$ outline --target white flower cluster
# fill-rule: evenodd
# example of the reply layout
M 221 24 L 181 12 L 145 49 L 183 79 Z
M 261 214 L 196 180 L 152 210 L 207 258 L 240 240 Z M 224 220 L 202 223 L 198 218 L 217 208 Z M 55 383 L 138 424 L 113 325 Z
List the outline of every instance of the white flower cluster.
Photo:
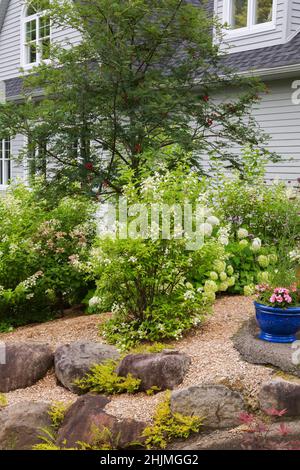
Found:
M 292 250 L 289 254 L 289 258 L 290 256 L 291 261 L 299 263 L 300 259 L 300 249 L 294 249 L 296 250 Z
M 221 227 L 218 232 L 218 240 L 223 246 L 227 246 L 229 243 L 229 239 L 231 228 L 230 224 L 225 227 Z
M 237 232 L 237 236 L 240 241 L 239 242 L 240 246 L 244 248 L 248 247 L 250 243 L 247 239 L 249 237 L 249 233 L 247 229 L 243 228 L 240 228 Z M 262 243 L 260 238 L 254 238 L 251 243 L 250 248 L 253 252 L 259 252 L 262 246 Z
M 19 284 L 20 285 L 26 289 L 29 289 L 35 286 L 37 282 L 38 279 L 44 275 L 42 271 L 38 271 L 33 275 L 28 278 Z
M 91 298 L 90 297 L 89 303 L 89 307 L 96 307 L 101 305 L 102 301 L 103 300 L 99 297 L 95 296 Z

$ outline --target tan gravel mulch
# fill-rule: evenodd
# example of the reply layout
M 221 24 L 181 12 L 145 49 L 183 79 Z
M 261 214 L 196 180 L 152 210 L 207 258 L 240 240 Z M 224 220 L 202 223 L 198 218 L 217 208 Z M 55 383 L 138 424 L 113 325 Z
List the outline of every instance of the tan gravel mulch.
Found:
M 231 338 L 245 320 L 254 314 L 252 299 L 238 296 L 225 296 L 216 302 L 213 313 L 199 329 L 190 333 L 184 338 L 172 344 L 179 350 L 188 354 L 192 359 L 192 364 L 183 382 L 179 388 L 209 382 L 224 384 L 242 392 L 250 405 L 255 408 L 257 392 L 261 383 L 271 377 L 273 370 L 267 367 L 249 364 L 241 360 L 238 352 L 234 349 Z M 5 342 L 30 341 L 46 342 L 55 347 L 61 344 L 83 339 L 101 341 L 98 335 L 98 326 L 107 316 L 92 315 L 90 316 L 77 316 L 73 318 L 65 318 L 38 325 L 22 327 L 13 332 L 0 334 L 0 340 Z M 112 397 L 111 401 L 106 407 L 107 411 L 121 417 L 133 417 L 140 420 L 151 420 L 157 403 L 162 400 L 162 392 L 150 397 L 144 394 L 140 393 L 135 395 L 121 395 Z M 75 400 L 77 396 L 57 384 L 53 371 L 49 372 L 47 376 L 32 387 L 11 392 L 6 394 L 9 403 L 16 403 L 23 400 L 31 400 L 36 401 L 45 400 L 70 402 Z

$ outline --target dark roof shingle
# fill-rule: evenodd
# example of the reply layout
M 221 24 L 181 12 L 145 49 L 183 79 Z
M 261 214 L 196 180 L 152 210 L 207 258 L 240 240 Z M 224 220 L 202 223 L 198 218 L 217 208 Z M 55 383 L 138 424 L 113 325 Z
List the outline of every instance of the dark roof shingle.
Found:
M 299 33 L 287 43 L 251 50 L 228 54 L 224 59 L 224 64 L 241 72 L 245 71 L 254 70 L 268 69 L 292 65 L 300 64 L 300 33 Z

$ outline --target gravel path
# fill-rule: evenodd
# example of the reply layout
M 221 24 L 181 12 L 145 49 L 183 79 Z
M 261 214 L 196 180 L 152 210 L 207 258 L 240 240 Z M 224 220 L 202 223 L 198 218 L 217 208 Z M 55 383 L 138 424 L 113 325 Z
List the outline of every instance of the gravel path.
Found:
M 173 344 L 178 349 L 187 353 L 192 359 L 192 365 L 180 388 L 205 382 L 211 382 L 229 385 L 233 388 L 242 392 L 250 405 L 255 408 L 257 391 L 261 383 L 274 373 L 272 369 L 266 367 L 249 364 L 241 360 L 238 353 L 233 347 L 231 338 L 243 322 L 254 313 L 251 299 L 243 297 L 228 297 L 218 299 L 214 308 L 214 313 L 201 328 L 194 332 L 189 334 L 183 339 Z M 42 325 L 22 327 L 11 333 L 0 334 L 0 341 L 12 342 L 21 341 L 30 341 L 47 342 L 54 347 L 61 344 L 80 339 L 87 339 L 97 341 L 101 340 L 98 335 L 98 326 L 105 316 L 93 315 L 56 320 Z M 107 411 L 121 417 L 134 417 L 141 420 L 150 420 L 157 404 L 162 399 L 162 393 L 149 397 L 144 394 L 140 393 L 133 396 L 128 395 L 114 396 L 111 401 L 106 407 Z M 52 371 L 46 377 L 31 387 L 6 394 L 9 403 L 16 403 L 22 400 L 45 400 L 70 402 L 75 400 L 76 396 L 57 384 Z

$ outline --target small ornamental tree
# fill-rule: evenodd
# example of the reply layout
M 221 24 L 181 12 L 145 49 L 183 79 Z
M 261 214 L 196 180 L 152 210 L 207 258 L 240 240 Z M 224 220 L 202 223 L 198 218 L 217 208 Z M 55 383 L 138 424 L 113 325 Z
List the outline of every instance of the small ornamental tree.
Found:
M 34 69 L 34 73 L 26 77 L 24 84 L 24 100 L 17 104 L 2 104 L 0 108 L 0 133 L 7 135 L 22 133 L 28 137 L 28 145 L 24 152 L 35 160 L 34 169 L 44 173 L 49 171 L 48 161 L 56 161 L 57 165 L 49 165 L 56 181 L 81 181 L 81 188 L 92 189 L 96 192 L 120 191 L 119 171 L 121 167 L 130 167 L 138 177 L 142 168 L 164 160 L 171 166 L 187 155 L 201 170 L 203 155 L 213 152 L 216 157 L 228 162 L 232 167 L 241 168 L 239 156 L 231 151 L 233 144 L 262 146 L 265 140 L 251 115 L 251 105 L 257 101 L 261 87 L 256 80 L 240 77 L 223 66 L 219 45 L 212 40 L 212 29 L 218 37 L 222 31 L 216 19 L 207 14 L 206 2 L 177 0 L 83 0 L 78 2 L 55 0 L 40 4 L 35 0 L 40 8 L 49 8 L 53 27 L 70 27 L 80 32 L 81 40 L 78 45 L 53 44 L 49 52 L 50 60 Z M 240 91 L 224 100 L 213 99 L 218 93 L 231 88 Z M 176 143 L 178 151 L 175 157 L 169 158 L 168 147 Z

